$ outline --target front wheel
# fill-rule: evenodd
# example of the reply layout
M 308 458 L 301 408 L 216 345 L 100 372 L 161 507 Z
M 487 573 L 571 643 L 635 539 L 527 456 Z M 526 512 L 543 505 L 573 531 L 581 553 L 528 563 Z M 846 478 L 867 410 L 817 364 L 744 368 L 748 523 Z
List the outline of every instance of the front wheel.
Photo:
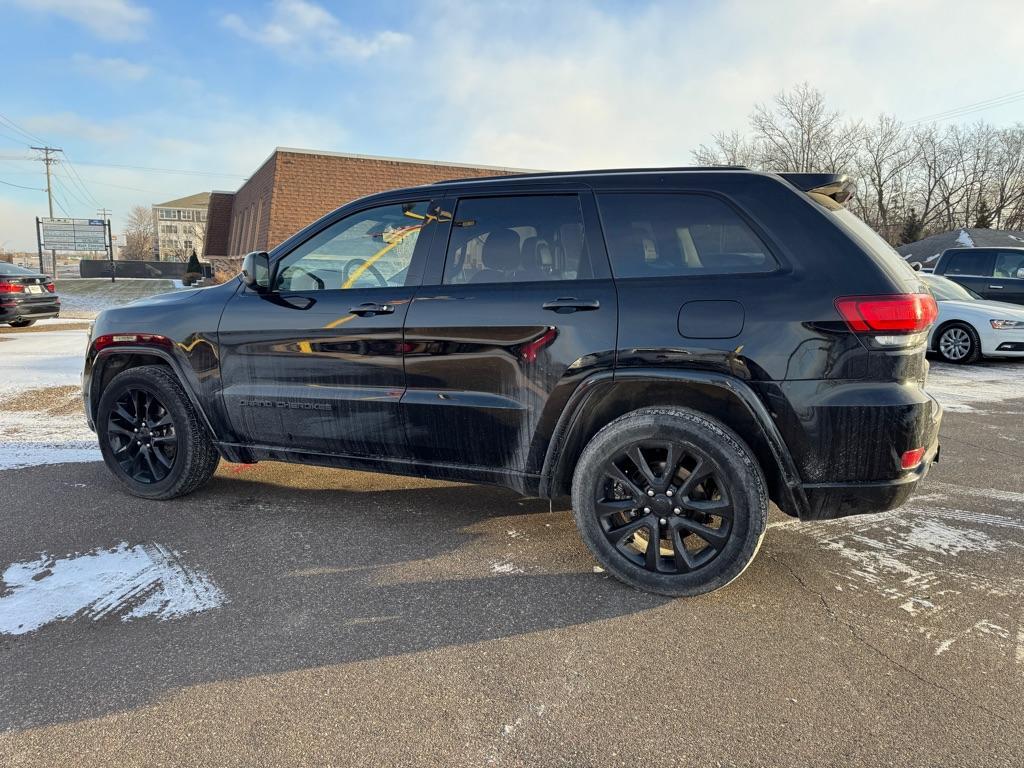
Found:
M 31 326 L 37 321 L 34 319 L 18 319 L 20 320 L 11 321 L 8 323 L 11 327 L 18 328 L 22 328 Z
M 619 580 L 644 591 L 673 596 L 694 596 L 722 588 L 739 576 L 754 558 L 766 530 L 768 501 L 764 477 L 749 448 L 728 427 L 705 415 L 681 408 L 647 408 L 627 414 L 606 425 L 584 449 L 574 473 L 572 495 L 575 519 L 585 543 L 604 568 Z
M 168 499 L 191 493 L 210 479 L 219 463 L 219 455 L 180 383 L 172 372 L 163 365 L 133 367 L 114 377 L 102 394 L 97 411 L 96 425 L 102 456 L 109 469 L 131 494 L 150 499 Z
M 980 339 L 975 329 L 966 323 L 953 323 L 943 328 L 935 345 L 942 359 L 950 363 L 963 364 L 975 363 L 981 356 L 981 350 Z

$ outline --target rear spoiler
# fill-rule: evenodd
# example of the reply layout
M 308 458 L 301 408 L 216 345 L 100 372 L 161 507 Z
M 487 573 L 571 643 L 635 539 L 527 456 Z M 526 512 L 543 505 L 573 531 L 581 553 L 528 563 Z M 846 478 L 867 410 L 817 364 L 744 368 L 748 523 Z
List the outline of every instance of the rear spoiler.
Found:
M 830 198 L 839 204 L 843 204 L 853 196 L 856 190 L 856 182 L 845 174 L 817 173 L 780 173 L 781 177 L 801 191 L 819 194 Z

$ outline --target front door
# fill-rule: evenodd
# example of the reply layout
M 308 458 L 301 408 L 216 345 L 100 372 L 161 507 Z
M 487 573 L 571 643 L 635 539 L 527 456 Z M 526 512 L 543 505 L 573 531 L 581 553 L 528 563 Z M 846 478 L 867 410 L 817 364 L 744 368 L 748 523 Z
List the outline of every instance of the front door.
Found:
M 1020 304 L 1024 304 L 1024 249 L 1019 250 L 1001 250 L 996 253 L 994 274 L 992 279 L 989 283 L 987 298 L 995 300 Z
M 398 406 L 405 388 L 402 327 L 423 266 L 433 227 L 428 221 L 426 200 L 363 209 L 330 223 L 287 252 L 273 256 L 271 291 L 262 294 L 243 288 L 228 302 L 219 329 L 224 402 L 237 442 L 324 454 L 400 458 L 408 455 Z
M 589 192 L 568 191 L 558 194 L 470 197 L 447 201 L 448 235 L 439 227 L 428 270 L 434 284 L 422 286 L 413 301 L 406 322 L 406 367 L 408 386 L 402 405 L 411 452 L 415 459 L 516 472 L 535 471 L 555 421 L 578 382 L 598 368 L 612 368 L 616 323 L 616 299 Z M 585 226 L 584 209 L 591 211 Z

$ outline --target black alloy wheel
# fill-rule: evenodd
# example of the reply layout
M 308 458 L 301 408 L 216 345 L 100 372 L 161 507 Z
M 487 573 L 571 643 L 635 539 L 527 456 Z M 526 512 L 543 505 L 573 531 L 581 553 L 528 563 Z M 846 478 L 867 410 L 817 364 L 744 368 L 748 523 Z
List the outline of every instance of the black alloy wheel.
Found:
M 621 555 L 636 565 L 655 573 L 673 574 L 697 571 L 712 562 L 727 544 L 732 532 L 733 509 L 721 469 L 710 455 L 694 446 L 665 441 L 637 442 L 605 462 L 605 482 L 598 484 L 595 506 L 604 535 Z
M 768 496 L 764 475 L 751 450 L 735 432 L 711 416 L 682 407 L 647 407 L 623 415 L 603 427 L 588 443 L 576 463 L 572 484 L 573 514 L 585 544 L 608 573 L 623 582 L 644 591 L 672 596 L 696 596 L 724 587 L 738 577 L 754 559 L 767 528 Z
M 114 458 L 126 475 L 136 482 L 144 484 L 158 483 L 166 478 L 173 468 L 178 454 L 178 437 L 171 414 L 167 408 L 156 395 L 146 390 L 133 388 L 126 391 L 118 397 L 110 411 L 107 421 L 107 438 Z

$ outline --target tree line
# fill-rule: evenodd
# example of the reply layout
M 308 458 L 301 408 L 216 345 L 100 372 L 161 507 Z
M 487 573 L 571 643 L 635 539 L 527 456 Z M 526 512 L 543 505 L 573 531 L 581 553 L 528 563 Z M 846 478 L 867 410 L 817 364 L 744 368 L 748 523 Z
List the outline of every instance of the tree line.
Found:
M 981 121 L 970 125 L 923 123 L 908 125 L 885 113 L 870 121 L 850 118 L 828 107 L 823 92 L 805 83 L 777 94 L 771 104 L 758 104 L 750 115 L 748 130 L 716 133 L 711 144 L 702 144 L 692 155 L 700 165 L 739 165 L 779 172 L 844 172 L 857 180 L 858 192 L 849 206 L 886 239 L 897 246 L 935 233 L 965 226 L 1024 230 L 1024 123 L 1001 129 Z

